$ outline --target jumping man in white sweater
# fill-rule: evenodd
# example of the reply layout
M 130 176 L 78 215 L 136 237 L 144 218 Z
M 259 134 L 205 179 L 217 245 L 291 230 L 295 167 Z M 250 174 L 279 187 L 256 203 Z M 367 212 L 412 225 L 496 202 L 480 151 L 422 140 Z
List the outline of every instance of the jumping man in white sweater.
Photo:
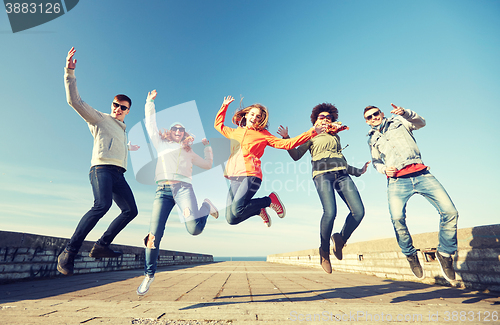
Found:
M 121 230 L 132 220 L 137 216 L 138 212 L 133 194 L 124 176 L 127 166 L 127 160 L 128 150 L 139 150 L 138 146 L 127 144 L 126 127 L 124 120 L 125 116 L 130 112 L 131 100 L 125 95 L 116 95 L 113 100 L 110 114 L 100 112 L 91 107 L 80 98 L 77 88 L 74 70 L 77 62 L 73 57 L 77 51 L 73 47 L 68 53 L 65 71 L 65 87 L 68 104 L 87 122 L 94 141 L 89 178 L 92 186 L 94 197 L 94 205 L 81 219 L 75 231 L 63 252 L 59 255 L 57 268 L 63 275 L 72 275 L 74 270 L 74 260 L 83 242 L 88 234 L 108 211 L 114 201 L 121 210 L 121 214 L 114 219 L 102 236 L 94 245 L 89 256 L 97 258 L 121 256 L 121 252 L 116 252 L 110 249 L 109 245 Z

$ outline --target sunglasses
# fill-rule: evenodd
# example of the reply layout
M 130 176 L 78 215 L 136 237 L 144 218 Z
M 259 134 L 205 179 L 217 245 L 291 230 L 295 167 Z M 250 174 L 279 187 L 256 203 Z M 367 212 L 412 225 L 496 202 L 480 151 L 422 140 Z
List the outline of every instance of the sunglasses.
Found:
M 177 132 L 175 131 L 179 130 L 181 132 L 185 132 L 185 128 L 183 127 L 175 127 L 175 126 L 171 128 L 171 131 Z
M 130 108 L 124 105 L 120 105 L 119 103 L 114 102 L 112 103 L 115 108 L 119 108 L 118 107 L 123 111 L 125 111 Z
M 369 121 L 374 117 L 375 117 L 379 116 L 381 112 L 380 111 L 380 110 L 372 114 L 365 117 L 365 119 Z
M 321 120 L 326 118 L 330 120 L 331 121 L 332 119 L 332 115 L 328 114 L 329 115 L 318 115 L 318 119 Z

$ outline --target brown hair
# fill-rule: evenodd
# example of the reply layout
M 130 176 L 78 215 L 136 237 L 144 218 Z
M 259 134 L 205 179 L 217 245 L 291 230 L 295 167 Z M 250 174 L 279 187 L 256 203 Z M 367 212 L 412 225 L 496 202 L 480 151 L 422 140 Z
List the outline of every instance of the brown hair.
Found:
M 129 108 L 130 108 L 132 104 L 131 99 L 127 96 L 123 94 L 119 94 L 114 97 L 114 100 L 119 101 L 127 101 L 129 104 Z
M 257 108 L 260 110 L 261 118 L 259 122 L 255 127 L 256 131 L 260 131 L 268 128 L 268 121 L 269 115 L 268 111 L 266 107 L 260 104 L 254 104 L 239 110 L 235 113 L 232 119 L 233 123 L 239 126 L 246 126 L 246 120 L 245 115 L 253 108 Z
M 313 125 L 316 123 L 318 116 L 321 112 L 327 112 L 331 114 L 332 116 L 332 121 L 330 122 L 335 122 L 338 118 L 338 110 L 333 104 L 327 103 L 317 104 L 313 109 L 310 117 Z
M 370 106 L 372 105 L 368 106 L 364 109 L 363 117 L 365 113 L 366 115 L 366 112 L 372 109 L 378 109 L 380 112 L 380 109 L 378 107 L 374 106 Z
M 188 153 L 191 149 L 191 145 L 192 145 L 194 141 L 194 137 L 186 132 L 184 132 L 184 135 L 180 142 L 184 150 L 185 149 Z M 175 132 L 171 130 L 167 130 L 163 129 L 163 133 L 160 129 L 159 134 L 160 136 L 163 141 L 172 142 L 174 142 L 172 135 Z

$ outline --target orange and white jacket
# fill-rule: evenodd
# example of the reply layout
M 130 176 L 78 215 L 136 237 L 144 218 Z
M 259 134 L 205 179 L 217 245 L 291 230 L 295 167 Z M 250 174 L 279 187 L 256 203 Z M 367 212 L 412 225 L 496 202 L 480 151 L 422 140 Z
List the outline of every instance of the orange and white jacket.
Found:
M 289 150 L 298 146 L 306 142 L 318 134 L 313 130 L 307 131 L 296 137 L 288 139 L 281 139 L 274 136 L 266 130 L 258 131 L 241 127 L 234 129 L 224 125 L 225 117 L 228 105 L 221 107 L 216 117 L 214 125 L 215 129 L 221 133 L 222 135 L 230 140 L 231 152 L 230 156 L 226 164 L 225 173 L 225 178 L 245 176 L 254 176 L 262 179 L 261 163 L 260 159 L 264 153 L 266 146 L 270 146 L 276 148 Z

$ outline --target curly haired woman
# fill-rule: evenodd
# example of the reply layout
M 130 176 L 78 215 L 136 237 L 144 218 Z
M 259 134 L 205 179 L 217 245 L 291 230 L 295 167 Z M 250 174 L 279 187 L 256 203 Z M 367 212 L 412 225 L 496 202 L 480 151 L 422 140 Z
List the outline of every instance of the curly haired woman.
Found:
M 326 274 L 332 272 L 329 255 L 330 251 L 330 235 L 334 244 L 333 249 L 334 254 L 340 261 L 342 257 L 342 249 L 353 232 L 358 226 L 364 216 L 364 207 L 356 186 L 349 175 L 359 176 L 365 173 L 369 162 L 366 163 L 362 169 L 355 168 L 349 165 L 343 155 L 338 131 L 349 128 L 343 127 L 337 123 L 338 111 L 334 105 L 327 103 L 322 103 L 313 108 L 311 116 L 312 125 L 321 125 L 320 134 L 297 148 L 288 151 L 292 159 L 297 161 L 308 151 L 310 151 L 312 162 L 312 176 L 323 207 L 323 215 L 320 222 L 320 243 L 319 253 L 321 258 L 320 262 Z M 336 205 L 335 190 L 348 207 L 350 212 L 347 217 L 341 232 L 332 235 L 333 226 L 337 210 Z M 288 138 L 288 128 L 281 125 L 277 133 L 284 138 Z

